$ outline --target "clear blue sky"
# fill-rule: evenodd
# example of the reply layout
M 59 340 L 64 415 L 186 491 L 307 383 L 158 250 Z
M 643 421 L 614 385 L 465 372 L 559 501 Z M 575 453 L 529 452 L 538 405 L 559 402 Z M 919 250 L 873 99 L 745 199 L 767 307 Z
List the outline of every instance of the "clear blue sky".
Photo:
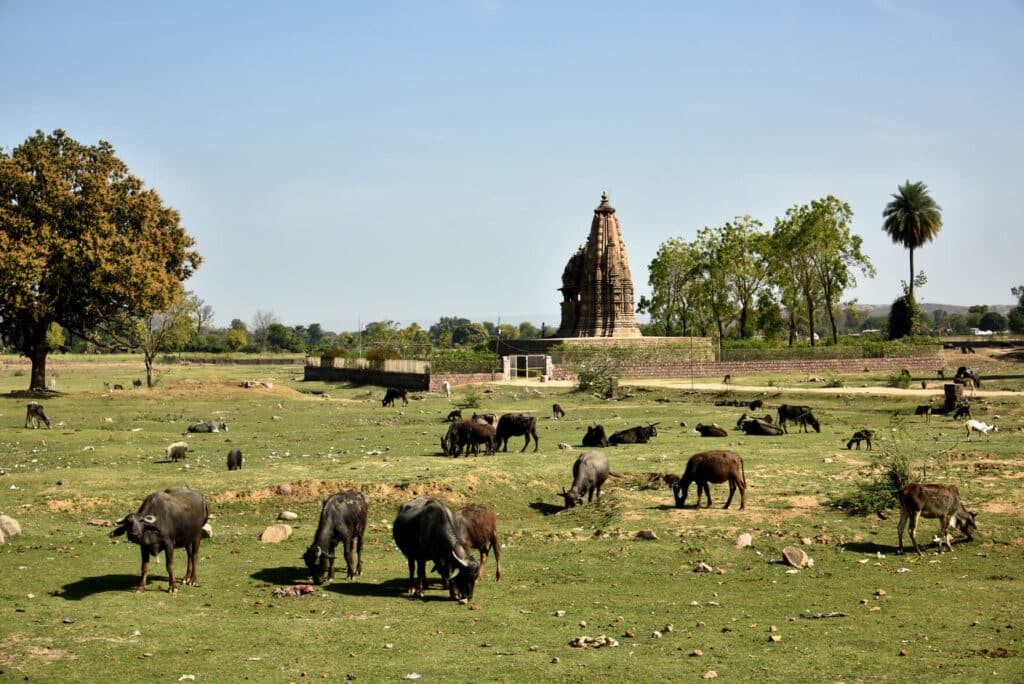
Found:
M 360 320 L 432 321 L 445 314 L 508 322 L 524 315 L 556 326 L 561 269 L 586 235 L 602 190 L 618 210 L 638 298 L 649 291 L 647 267 L 661 242 L 749 213 L 769 226 L 789 207 L 831 193 L 852 204 L 855 227 L 879 273 L 849 294 L 863 303 L 889 303 L 908 276 L 908 255 L 881 231 L 881 211 L 900 182 L 923 179 L 945 212 L 939 238 L 914 254 L 930 281 L 917 292 L 923 302 L 1010 304 L 1010 287 L 1023 284 L 1024 233 L 1015 218 L 1024 179 L 1024 6 L 1020 1 L 943 2 L 891 0 L 819 2 L 505 2 L 498 0 L 291 3 L 273 2 L 63 2 L 0 0 L 0 146 L 10 150 L 38 129 L 62 128 L 85 144 L 108 139 L 132 170 L 179 210 L 205 261 L 187 285 L 215 307 L 217 325 L 267 309 L 288 325 L 321 322 L 336 329 Z

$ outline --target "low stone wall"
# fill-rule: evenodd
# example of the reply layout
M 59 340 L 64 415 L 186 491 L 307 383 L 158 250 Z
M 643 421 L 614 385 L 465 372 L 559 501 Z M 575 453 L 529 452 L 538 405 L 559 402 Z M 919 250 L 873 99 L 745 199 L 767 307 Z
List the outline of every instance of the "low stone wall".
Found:
M 309 381 L 346 382 L 362 385 L 374 385 L 382 387 L 392 387 L 405 389 L 413 391 L 428 391 L 430 383 L 430 376 L 423 374 L 381 371 L 372 369 L 359 369 L 324 367 L 308 365 L 304 367 L 304 380 Z
M 454 374 L 441 374 L 429 376 L 429 391 L 436 392 L 442 391 L 442 383 L 447 380 L 453 388 L 470 384 L 502 381 L 506 377 L 501 373 L 464 373 Z

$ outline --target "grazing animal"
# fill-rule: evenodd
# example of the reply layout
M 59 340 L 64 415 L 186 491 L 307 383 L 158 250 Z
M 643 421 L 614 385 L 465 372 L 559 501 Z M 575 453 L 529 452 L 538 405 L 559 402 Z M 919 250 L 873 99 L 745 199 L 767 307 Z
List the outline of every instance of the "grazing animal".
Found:
M 488 425 L 495 426 L 498 420 L 496 415 L 492 413 L 479 414 L 474 413 L 471 418 L 473 420 Z
M 583 453 L 578 457 L 573 466 L 573 482 L 569 491 L 562 489 L 561 495 L 563 496 L 566 508 L 571 508 L 582 503 L 583 496 L 586 495 L 588 503 L 592 502 L 595 492 L 599 502 L 601 487 L 609 475 L 609 469 L 607 457 L 602 451 L 588 451 Z
M 27 404 L 25 428 L 29 428 L 38 429 L 40 421 L 49 429 L 52 429 L 51 421 L 46 414 L 43 405 L 37 402 L 30 402 Z
M 965 418 L 970 419 L 971 417 L 970 407 L 969 403 L 965 401 L 962 401 L 957 404 L 952 419 L 957 420 Z
M 974 383 L 977 388 L 981 388 L 981 379 L 980 374 L 976 369 L 963 366 L 959 366 L 953 380 L 960 380 L 969 377 L 973 379 Z
M 133 380 L 133 388 L 137 389 L 142 387 L 143 386 L 143 382 L 141 379 L 137 378 Z
M 721 450 L 696 453 L 689 459 L 684 472 L 679 481 L 673 487 L 676 508 L 683 508 L 690 484 L 696 482 L 698 494 L 696 508 L 700 508 L 702 492 L 707 495 L 707 507 L 712 506 L 709 483 L 718 484 L 729 481 L 730 494 L 723 508 L 728 508 L 738 487 L 741 495 L 740 510 L 745 509 L 745 492 L 746 486 L 743 459 L 736 452 Z
M 105 393 L 109 393 L 111 391 L 110 384 L 109 382 L 105 381 L 103 383 L 103 390 Z
M 534 453 L 539 449 L 539 440 L 536 429 L 536 419 L 533 415 L 520 413 L 502 415 L 498 421 L 496 431 L 496 444 L 506 452 L 509 437 L 521 435 L 525 436 L 524 446 L 520 452 L 526 451 L 532 435 L 535 446 Z
M 862 441 L 866 442 L 866 450 L 872 450 L 872 441 L 874 434 L 872 430 L 866 429 L 861 429 L 853 434 L 851 438 L 847 443 L 846 449 L 850 450 L 855 443 L 859 451 L 861 442 Z
M 323 503 L 317 529 L 312 543 L 302 555 L 315 585 L 334 580 L 335 568 L 335 550 L 338 544 L 342 543 L 347 571 L 347 579 L 351 580 L 362 574 L 361 556 L 367 517 L 367 505 L 363 494 L 356 490 L 347 490 L 332 495 Z
M 183 441 L 178 441 L 167 446 L 165 450 L 165 458 L 173 462 L 180 460 L 185 460 L 187 457 L 188 443 Z
M 926 422 L 930 420 L 930 417 L 933 411 L 932 405 L 920 405 L 915 408 L 914 415 L 916 416 L 920 415 L 924 415 Z
M 609 441 L 612 445 L 641 443 L 646 444 L 652 438 L 658 435 L 655 427 L 657 423 L 646 426 L 638 426 L 616 432 L 610 436 Z
M 206 421 L 204 422 L 192 425 L 187 428 L 187 433 L 210 433 L 227 432 L 228 430 L 227 422 L 220 422 Z
M 445 394 L 446 398 L 450 398 L 451 394 L 451 385 L 449 381 L 445 380 L 442 384 L 442 390 Z
M 978 420 L 970 419 L 964 423 L 967 434 L 967 441 L 970 441 L 971 433 L 974 432 L 978 432 L 984 435 L 988 435 L 991 432 L 997 432 L 999 428 L 995 425 L 990 425 Z
M 741 421 L 737 425 L 738 429 L 751 436 L 777 436 L 783 434 L 783 429 L 779 426 L 772 423 L 769 415 L 761 419 L 755 418 L 747 418 L 741 417 Z
M 456 524 L 466 549 L 470 551 L 477 549 L 480 553 L 480 563 L 475 581 L 481 580 L 482 569 L 488 557 L 488 553 L 493 551 L 495 557 L 496 571 L 496 582 L 501 580 L 500 555 L 501 545 L 498 538 L 496 517 L 497 513 L 491 506 L 484 504 L 468 504 L 455 513 Z
M 394 406 L 395 399 L 401 399 L 404 405 L 408 405 L 409 402 L 406 389 L 394 388 L 388 388 L 382 402 L 382 407 Z
M 124 390 L 124 389 L 123 385 L 119 384 L 114 384 L 113 386 L 113 390 Z
M 964 376 L 964 377 L 956 379 L 955 382 L 963 385 L 965 392 L 969 393 L 970 396 L 974 396 L 976 391 L 976 382 L 973 377 L 968 376 Z
M 56 390 L 57 385 L 57 381 L 55 376 L 51 376 L 47 382 L 47 389 L 51 391 Z
M 754 411 L 759 410 L 764 406 L 763 400 L 759 399 L 756 399 L 749 402 L 748 407 L 750 411 Z
M 177 593 L 177 586 L 173 569 L 174 548 L 185 548 L 188 555 L 187 567 L 184 584 L 194 586 L 197 582 L 196 567 L 200 542 L 208 519 L 208 513 L 205 500 L 201 492 L 185 487 L 179 487 L 149 494 L 136 512 L 115 521 L 116 528 L 108 535 L 113 538 L 127 533 L 128 540 L 139 545 L 141 550 L 141 578 L 136 590 L 140 592 L 145 589 L 149 567 L 149 559 L 164 550 L 169 580 L 169 593 Z
M 228 452 L 227 459 L 227 467 L 229 471 L 237 470 L 242 468 L 243 460 L 243 456 L 241 450 L 237 449 L 233 449 Z
M 455 409 L 450 411 L 446 419 L 447 422 L 453 422 L 457 420 L 462 420 L 462 413 L 460 409 Z
M 586 433 L 582 440 L 583 447 L 608 447 L 610 443 L 607 438 L 603 425 L 595 425 L 588 428 Z
M 952 552 L 949 530 L 951 524 L 965 534 L 969 542 L 973 539 L 973 533 L 977 530 L 975 513 L 969 512 L 962 503 L 956 485 L 911 483 L 905 486 L 897 493 L 901 508 L 898 529 L 898 553 L 903 553 L 903 531 L 909 519 L 910 526 L 910 536 L 918 555 L 922 554 L 916 538 L 918 524 L 920 517 L 940 519 L 940 529 L 938 550 L 941 554 L 943 544 Z
M 785 425 L 789 421 L 795 422 L 799 425 L 803 432 L 807 432 L 808 423 L 815 431 L 820 433 L 820 425 L 817 419 L 813 416 L 811 408 L 807 406 L 790 405 L 784 404 L 779 406 L 778 411 L 778 423 L 784 432 L 789 432 Z
M 725 374 L 724 378 L 723 379 L 723 384 L 730 384 L 732 379 L 730 374 Z
M 565 417 L 565 412 L 559 404 L 555 402 L 552 406 L 553 419 L 561 419 Z
M 716 425 L 706 425 L 698 423 L 693 431 L 698 433 L 703 437 L 726 437 L 728 434 L 726 430 Z
M 938 378 L 943 379 L 945 378 L 945 372 L 943 368 L 939 368 L 941 369 L 937 369 L 936 373 Z
M 495 454 L 495 428 L 491 425 L 473 420 L 458 420 L 453 422 L 445 436 L 441 438 L 441 445 L 443 452 L 452 457 L 458 457 L 465 450 L 468 458 L 470 446 L 475 456 L 478 452 L 478 445 L 486 444 L 485 455 Z
M 393 524 L 393 537 L 398 547 L 408 560 L 409 574 L 409 592 L 417 596 L 422 596 L 425 589 L 427 560 L 432 561 L 447 584 L 452 598 L 471 600 L 479 570 L 479 566 L 469 553 L 460 535 L 454 515 L 450 509 L 435 498 L 419 497 L 402 505 Z

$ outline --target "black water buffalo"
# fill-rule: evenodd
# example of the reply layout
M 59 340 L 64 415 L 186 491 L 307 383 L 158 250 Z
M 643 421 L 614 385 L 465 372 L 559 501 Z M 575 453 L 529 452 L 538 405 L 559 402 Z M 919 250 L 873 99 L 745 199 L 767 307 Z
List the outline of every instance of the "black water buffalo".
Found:
M 504 414 L 499 418 L 496 430 L 496 443 L 503 451 L 507 452 L 507 444 L 510 437 L 524 435 L 525 441 L 521 452 L 526 450 L 532 435 L 535 445 L 535 453 L 539 448 L 539 439 L 537 433 L 535 416 L 528 414 L 516 413 L 514 414 Z
M 382 400 L 382 407 L 394 406 L 395 399 L 401 399 L 404 405 L 408 405 L 409 402 L 406 389 L 398 388 L 388 388 L 386 391 L 385 396 Z
M 698 433 L 703 437 L 726 437 L 728 434 L 726 430 L 716 425 L 706 425 L 698 423 L 695 428 L 694 432 Z
M 767 416 L 763 419 L 748 417 L 744 414 L 736 427 L 746 434 L 753 436 L 777 436 L 783 434 L 783 429 L 770 421 L 770 416 Z
M 367 505 L 363 494 L 356 490 L 347 490 L 330 496 L 323 504 L 318 525 L 312 544 L 303 554 L 303 558 L 310 571 L 314 584 L 318 585 L 334 579 L 335 567 L 335 550 L 338 544 L 342 543 L 347 570 L 347 579 L 352 579 L 362 574 L 361 556 L 367 517 Z
M 874 434 L 872 430 L 866 429 L 861 429 L 853 434 L 851 438 L 847 443 L 846 447 L 849 451 L 855 443 L 859 451 L 860 445 L 862 441 L 866 442 L 866 450 L 872 450 L 872 441 Z
M 651 438 L 657 436 L 657 432 L 655 427 L 657 423 L 646 426 L 638 426 L 616 432 L 610 436 L 609 441 L 611 445 L 625 444 L 648 443 Z
M 981 380 L 979 372 L 975 369 L 962 366 L 957 369 L 954 379 L 958 379 L 961 380 L 967 378 L 973 379 L 975 386 L 979 388 L 981 387 Z
M 491 413 L 479 414 L 473 412 L 471 419 L 478 422 L 487 424 L 493 426 L 495 426 L 498 420 L 495 414 Z
M 592 501 L 595 493 L 599 501 L 601 487 L 609 475 L 609 469 L 607 457 L 602 451 L 588 451 L 580 455 L 575 462 L 573 468 L 573 482 L 569 491 L 562 489 L 561 495 L 563 496 L 566 508 L 571 508 L 582 503 L 583 496 L 586 495 L 588 503 Z
M 607 438 L 603 425 L 595 425 L 588 428 L 586 433 L 582 440 L 582 445 L 586 447 L 608 447 L 610 443 Z
M 486 562 L 489 552 L 493 551 L 495 557 L 496 571 L 496 582 L 501 580 L 500 555 L 501 545 L 498 538 L 497 529 L 496 512 L 491 506 L 484 504 L 470 504 L 458 510 L 455 514 L 457 526 L 464 544 L 468 550 L 479 549 L 481 559 L 476 580 L 480 581 L 483 566 Z
M 764 404 L 762 399 L 756 399 L 749 402 L 748 407 L 751 411 L 755 411 L 761 409 Z
M 187 433 L 211 433 L 226 432 L 229 430 L 226 422 L 205 421 L 205 422 L 192 425 L 187 428 Z
M 237 449 L 233 449 L 228 452 L 227 459 L 227 467 L 229 471 L 237 470 L 242 468 L 243 458 L 241 450 Z
M 51 429 L 51 422 L 45 412 L 43 405 L 37 402 L 29 402 L 27 406 L 25 428 L 29 428 L 38 429 L 40 421 L 46 425 L 47 429 Z
M 554 403 L 552 406 L 553 419 L 560 419 L 565 418 L 565 412 L 562 407 L 558 403 Z
M 815 431 L 820 433 L 820 425 L 817 419 L 813 415 L 811 408 L 808 406 L 804 406 L 781 404 L 778 409 L 778 422 L 783 431 L 788 432 L 785 424 L 789 421 L 796 422 L 804 432 L 808 432 L 807 427 L 809 424 Z
M 741 495 L 740 510 L 745 509 L 745 492 L 746 486 L 743 459 L 736 452 L 723 450 L 702 452 L 692 455 L 680 480 L 673 487 L 676 508 L 683 508 L 690 484 L 695 482 L 698 494 L 696 508 L 700 508 L 702 492 L 707 496 L 707 507 L 712 506 L 709 483 L 719 484 L 728 481 L 730 489 L 730 494 L 723 508 L 728 508 L 737 488 Z
M 116 521 L 116 527 L 108 536 L 115 537 L 127 533 L 128 540 L 139 545 L 141 550 L 141 578 L 136 590 L 141 592 L 145 589 L 149 567 L 149 559 L 164 550 L 169 578 L 169 592 L 177 593 L 177 586 L 173 570 L 173 553 L 175 548 L 185 548 L 188 555 L 187 569 L 183 584 L 194 586 L 197 582 L 196 567 L 200 542 L 208 516 L 205 500 L 201 493 L 185 486 L 149 494 L 136 513 L 130 514 Z
M 453 457 L 458 457 L 465 450 L 467 458 L 471 447 L 475 456 L 478 452 L 478 446 L 482 444 L 486 445 L 485 455 L 495 454 L 495 428 L 491 425 L 470 419 L 471 420 L 458 420 L 452 423 L 446 435 L 441 438 L 441 448 L 444 453 Z
M 462 420 L 462 413 L 460 409 L 455 409 L 450 411 L 446 419 L 447 422 L 453 422 L 457 420 Z
M 423 596 L 426 580 L 426 562 L 430 560 L 447 583 L 452 598 L 471 600 L 479 570 L 479 566 L 469 553 L 460 535 L 454 515 L 450 509 L 435 498 L 419 497 L 402 505 L 393 524 L 393 536 L 395 543 L 408 560 L 409 574 L 409 592 L 417 596 Z

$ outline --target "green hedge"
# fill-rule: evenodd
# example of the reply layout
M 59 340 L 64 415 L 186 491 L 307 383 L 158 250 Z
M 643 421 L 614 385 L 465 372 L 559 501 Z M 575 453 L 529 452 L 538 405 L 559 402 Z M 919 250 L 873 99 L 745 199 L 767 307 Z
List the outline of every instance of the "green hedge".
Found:
M 676 363 L 692 361 L 714 361 L 714 349 L 709 343 L 702 341 L 670 343 L 652 345 L 584 345 L 562 344 L 553 347 L 549 352 L 556 363 L 572 365 L 596 361 L 611 365 L 628 365 L 634 363 Z
M 447 350 L 435 350 L 427 359 L 430 364 L 431 373 L 435 375 L 445 373 L 487 373 L 502 372 L 501 359 L 494 352 L 469 349 L 451 349 Z

